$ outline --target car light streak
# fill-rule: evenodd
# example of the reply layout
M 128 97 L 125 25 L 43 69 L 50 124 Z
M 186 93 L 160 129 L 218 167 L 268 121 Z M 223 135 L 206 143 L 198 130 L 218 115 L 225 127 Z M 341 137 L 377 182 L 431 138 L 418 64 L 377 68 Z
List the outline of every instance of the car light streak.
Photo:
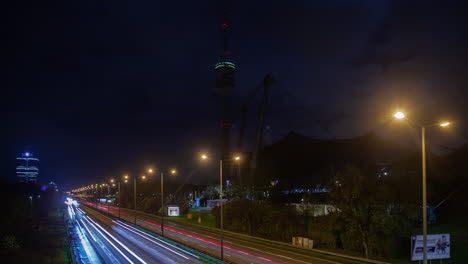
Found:
M 85 228 L 88 232 L 94 241 L 97 242 L 97 239 L 95 237 L 85 224 L 81 218 L 80 220 Z
M 126 259 L 129 263 L 134 264 L 121 250 L 106 237 L 92 222 L 88 221 L 88 222 L 97 232 L 101 234 L 104 239 Z M 87 220 L 89 219 L 84 218 Z
M 257 254 L 253 252 L 242 249 L 226 244 L 224 244 L 224 248 L 250 257 L 265 261 L 271 263 L 278 264 L 283 263 L 285 262 L 276 262 L 270 259 L 268 259 Z M 196 239 L 197 240 L 216 246 L 220 247 L 221 246 L 219 242 L 211 239 L 196 235 L 169 227 L 165 227 L 165 229 L 179 234 L 185 236 Z M 147 221 L 145 222 L 156 226 L 160 226 L 160 224 L 154 223 L 156 222 Z M 278 261 L 280 260 L 275 260 Z
M 114 222 L 123 228 L 127 229 L 129 231 L 134 233 L 139 236 L 144 238 L 149 241 L 162 247 L 188 260 L 189 258 L 167 247 L 155 241 L 157 239 L 153 237 L 150 237 L 154 239 L 152 239 L 148 238 L 149 235 L 137 229 L 134 230 L 136 230 L 146 235 L 146 236 L 143 235 L 138 233 L 138 232 L 133 231 L 134 228 L 123 223 L 115 221 L 112 222 Z M 184 251 L 183 252 L 190 255 L 198 259 L 199 259 L 199 257 L 195 255 L 190 253 L 183 250 L 180 251 Z M 164 241 L 162 241 L 158 239 L 158 241 L 162 242 L 168 245 L 170 245 L 170 244 Z
M 93 203 L 88 202 L 84 202 L 85 204 L 89 206 L 94 207 L 102 211 L 108 211 L 109 213 L 116 214 L 118 213 L 118 209 L 120 209 L 117 207 L 105 205 L 100 205 Z M 127 213 L 121 211 L 120 214 L 123 215 L 127 215 Z
M 70 206 L 72 205 L 68 205 L 68 211 L 71 219 L 72 218 L 73 218 L 75 214 L 72 207 Z
M 144 264 L 148 264 L 147 263 L 132 251 L 129 249 L 116 238 L 113 236 L 98 224 L 94 221 L 88 216 L 87 215 L 87 219 L 93 223 L 91 224 L 95 224 L 98 227 L 110 237 L 121 246 L 131 254 L 142 263 Z
M 94 263 L 100 263 L 99 259 L 96 254 L 93 247 L 91 245 L 85 234 L 85 233 L 78 220 L 76 220 L 77 226 L 77 230 L 80 232 L 77 232 L 84 249 L 86 253 L 88 259 L 91 259 L 91 262 Z

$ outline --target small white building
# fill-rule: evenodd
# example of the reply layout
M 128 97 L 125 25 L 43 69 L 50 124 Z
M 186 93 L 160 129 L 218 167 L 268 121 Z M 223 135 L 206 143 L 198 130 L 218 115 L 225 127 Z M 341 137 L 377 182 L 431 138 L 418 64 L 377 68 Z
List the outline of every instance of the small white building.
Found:
M 329 214 L 337 210 L 333 205 L 327 204 L 308 204 L 296 203 L 292 203 L 291 206 L 294 206 L 295 210 L 298 215 L 302 215 L 306 213 L 311 216 L 324 216 Z

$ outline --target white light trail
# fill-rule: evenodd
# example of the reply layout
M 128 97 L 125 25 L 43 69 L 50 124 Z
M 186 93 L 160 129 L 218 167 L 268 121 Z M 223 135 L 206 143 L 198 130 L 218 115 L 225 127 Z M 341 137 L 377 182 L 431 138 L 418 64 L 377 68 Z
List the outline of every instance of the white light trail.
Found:
M 144 264 L 148 264 L 147 263 L 132 251 L 129 249 L 117 239 L 108 232 L 98 224 L 90 218 L 87 215 L 88 220 L 89 220 L 102 230 L 104 232 L 121 246 L 131 254 L 142 263 Z
M 89 221 L 88 221 L 93 228 L 100 233 L 105 240 L 121 254 L 129 263 L 134 264 L 134 262 L 133 262 L 116 246 L 103 234 L 102 233 L 94 224 Z M 84 218 L 87 220 L 89 219 Z
M 154 240 L 140 234 L 132 230 L 134 228 L 132 227 L 127 227 L 126 224 L 120 223 L 122 222 L 116 222 L 115 220 L 115 223 L 131 232 L 132 232 L 141 237 L 147 240 L 164 248 L 188 260 L 189 258 L 167 247 L 155 241 Z M 199 259 L 199 257 L 188 252 L 184 251 L 186 253 L 198 259 Z M 140 232 L 141 232 L 140 230 L 136 229 L 134 229 Z M 169 244 L 165 242 L 164 242 L 164 243 Z M 143 232 L 142 232 L 142 233 L 146 234 Z M 160 241 L 162 242 L 164 241 Z
M 90 259 L 91 259 L 93 263 L 99 259 L 96 254 L 88 239 L 85 234 L 85 232 L 81 226 L 78 220 L 76 220 L 77 225 L 78 224 L 77 228 L 79 232 L 78 233 L 80 239 L 84 249 L 89 260 Z M 99 262 L 98 262 L 96 263 L 101 263 Z
M 88 232 L 95 242 L 97 242 L 97 241 L 93 234 L 92 233 L 85 224 L 82 220 L 81 218 L 80 220 L 85 228 Z

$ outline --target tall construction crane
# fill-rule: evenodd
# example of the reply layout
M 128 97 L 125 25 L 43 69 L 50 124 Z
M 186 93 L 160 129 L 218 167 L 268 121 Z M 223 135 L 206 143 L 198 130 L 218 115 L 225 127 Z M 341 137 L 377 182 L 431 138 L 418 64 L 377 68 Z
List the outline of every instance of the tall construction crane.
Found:
M 268 73 L 264 78 L 262 82 L 255 88 L 247 99 L 247 101 L 243 104 L 240 125 L 239 137 L 238 141 L 237 152 L 242 152 L 244 143 L 245 133 L 247 122 L 247 118 L 250 106 L 255 97 L 258 95 L 261 90 L 263 90 L 263 93 L 261 101 L 260 110 L 257 123 L 256 136 L 253 151 L 252 149 L 252 154 L 248 163 L 248 175 L 253 176 L 255 172 L 257 165 L 258 154 L 261 147 L 262 142 L 263 138 L 265 118 L 268 107 L 269 90 L 273 82 L 272 78 Z M 239 173 L 239 179 L 242 183 L 242 177 Z

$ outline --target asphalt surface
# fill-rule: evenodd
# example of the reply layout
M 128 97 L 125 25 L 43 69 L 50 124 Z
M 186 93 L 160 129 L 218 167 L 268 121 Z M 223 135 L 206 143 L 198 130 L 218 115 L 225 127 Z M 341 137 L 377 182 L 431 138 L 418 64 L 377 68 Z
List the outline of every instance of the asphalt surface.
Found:
M 223 246 L 223 260 L 232 263 L 284 263 L 315 264 L 336 264 L 347 263 L 334 260 L 330 260 L 316 256 L 312 256 L 296 252 L 283 247 L 272 246 L 252 241 L 225 236 Z M 196 250 L 202 252 L 220 259 L 221 251 L 220 236 L 219 232 L 202 229 L 165 220 L 164 223 L 164 236 Z M 128 222 L 135 223 L 135 214 L 137 225 L 160 235 L 161 231 L 160 219 L 147 214 L 136 212 L 132 210 L 120 209 L 120 215 L 121 219 Z M 116 207 L 86 202 L 83 203 L 104 213 L 118 217 L 119 215 L 119 209 Z
M 69 205 L 70 220 L 75 223 L 80 233 L 81 246 L 84 250 L 86 256 L 86 260 L 81 259 L 83 263 L 131 263 L 140 264 L 163 263 L 173 264 L 196 263 L 204 263 L 197 254 L 177 247 L 155 236 L 146 233 L 125 222 L 116 221 L 96 211 L 85 206 L 75 205 Z

